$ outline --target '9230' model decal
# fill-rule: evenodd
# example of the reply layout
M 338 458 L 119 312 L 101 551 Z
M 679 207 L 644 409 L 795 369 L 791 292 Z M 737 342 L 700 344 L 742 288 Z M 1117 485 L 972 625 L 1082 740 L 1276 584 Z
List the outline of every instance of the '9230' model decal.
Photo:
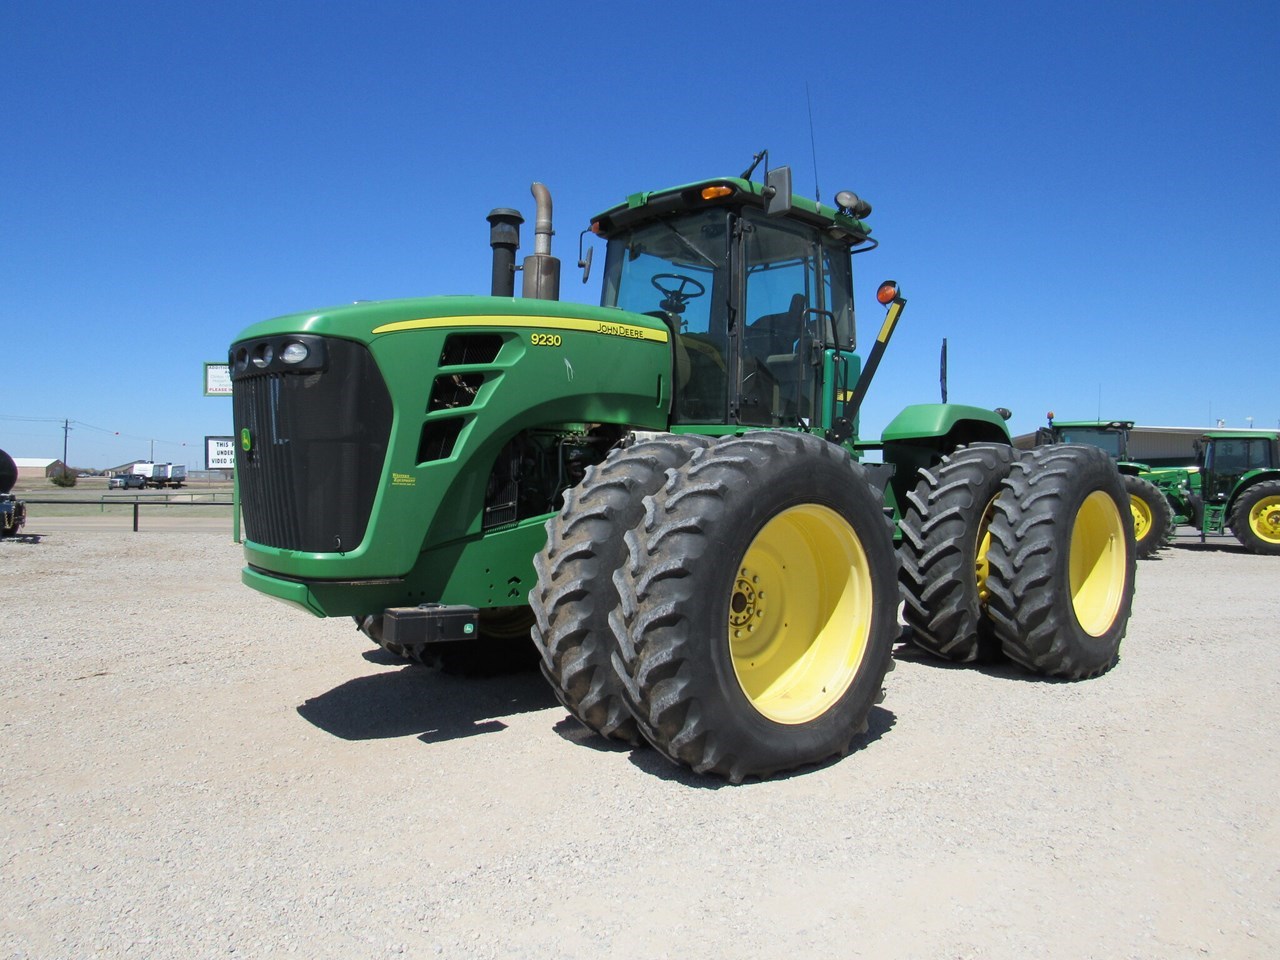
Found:
M 562 346 L 562 337 L 557 334 L 541 333 L 535 332 L 530 335 L 531 346 L 541 346 L 558 347 Z

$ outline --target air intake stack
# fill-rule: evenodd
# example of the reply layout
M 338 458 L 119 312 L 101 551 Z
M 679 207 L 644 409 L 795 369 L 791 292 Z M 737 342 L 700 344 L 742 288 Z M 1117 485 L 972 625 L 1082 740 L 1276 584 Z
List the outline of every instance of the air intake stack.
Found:
M 496 208 L 486 217 L 491 227 L 490 244 L 493 249 L 491 291 L 492 296 L 514 297 L 515 256 L 519 246 L 519 230 L 524 218 L 518 211 L 510 208 Z

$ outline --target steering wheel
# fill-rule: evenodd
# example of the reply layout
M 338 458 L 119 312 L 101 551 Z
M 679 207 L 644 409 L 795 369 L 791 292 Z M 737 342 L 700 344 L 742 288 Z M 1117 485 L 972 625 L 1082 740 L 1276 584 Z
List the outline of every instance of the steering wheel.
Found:
M 669 273 L 655 274 L 651 279 L 651 284 L 665 296 L 660 305 L 662 309 L 674 313 L 682 313 L 687 302 L 704 294 L 706 289 L 701 282 L 689 276 Z M 673 282 L 665 285 L 659 281 Z

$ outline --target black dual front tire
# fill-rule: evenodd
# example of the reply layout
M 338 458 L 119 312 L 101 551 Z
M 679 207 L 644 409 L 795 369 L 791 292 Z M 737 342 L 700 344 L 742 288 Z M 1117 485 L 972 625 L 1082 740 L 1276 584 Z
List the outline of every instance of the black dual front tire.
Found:
M 611 451 L 605 461 L 588 469 L 582 482 L 566 492 L 562 510 L 547 523 L 547 545 L 533 559 L 538 580 L 529 597 L 535 620 L 531 635 L 540 656 L 540 668 L 563 706 L 587 728 L 606 737 L 637 745 L 643 742 L 635 721 L 622 697 L 623 687 L 610 662 L 614 646 L 608 618 L 618 601 L 613 575 L 627 554 L 623 536 L 640 522 L 644 509 L 643 499 L 664 484 L 667 471 L 683 464 L 696 451 L 712 442 L 703 436 L 670 436 L 647 440 Z
M 614 576 L 620 601 L 611 618 L 617 649 L 615 668 L 624 679 L 626 700 L 644 737 L 672 761 L 737 782 L 802 767 L 848 753 L 858 735 L 866 731 L 871 707 L 880 701 L 896 629 L 896 568 L 890 523 L 864 472 L 841 448 L 806 434 L 763 431 L 721 441 L 693 455 L 652 497 L 641 523 L 626 535 L 628 558 Z
M 1128 493 L 1112 460 L 1098 448 L 1080 445 L 1055 445 L 1026 452 L 1014 463 L 990 525 L 988 610 L 1005 656 L 1041 675 L 1076 680 L 1100 675 L 1115 665 L 1132 608 L 1136 554 Z

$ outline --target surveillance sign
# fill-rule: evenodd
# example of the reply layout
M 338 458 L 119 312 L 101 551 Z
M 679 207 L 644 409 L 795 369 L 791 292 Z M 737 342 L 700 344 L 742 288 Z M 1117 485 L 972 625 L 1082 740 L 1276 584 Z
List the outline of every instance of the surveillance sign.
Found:
M 224 362 L 205 362 L 204 367 L 204 396 L 232 396 L 232 389 L 229 364 Z
M 235 469 L 235 450 L 234 437 L 228 436 L 205 436 L 206 450 L 206 469 L 210 470 L 221 469 Z

